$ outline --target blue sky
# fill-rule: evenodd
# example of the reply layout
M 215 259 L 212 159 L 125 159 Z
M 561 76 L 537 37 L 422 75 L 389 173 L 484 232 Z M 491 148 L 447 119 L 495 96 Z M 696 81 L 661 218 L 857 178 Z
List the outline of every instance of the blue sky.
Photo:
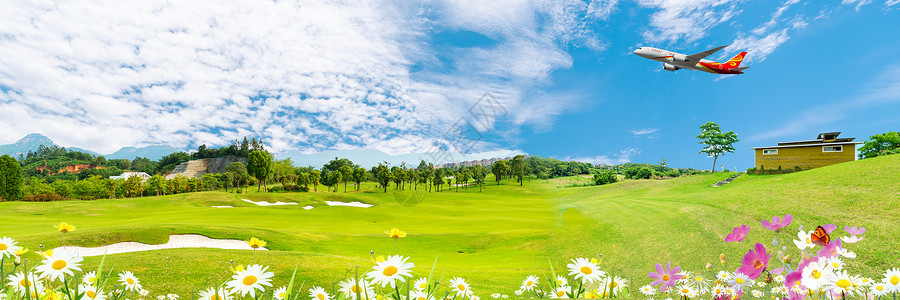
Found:
M 0 121 L 0 144 L 10 143 L 31 132 L 43 133 L 58 143 L 108 154 L 121 147 L 167 144 L 173 146 L 222 145 L 246 135 L 262 138 L 275 152 L 374 149 L 397 155 L 443 149 L 467 152 L 518 150 L 537 155 L 604 163 L 668 161 L 672 166 L 710 168 L 712 160 L 700 155 L 696 138 L 701 124 L 711 120 L 738 134 L 737 151 L 718 160 L 728 168 L 744 169 L 753 165 L 751 147 L 814 138 L 818 132 L 837 131 L 860 140 L 879 133 L 898 130 L 900 119 L 900 0 L 776 1 L 706 0 L 492 1 L 312 2 L 247 1 L 214 1 L 122 3 L 118 1 L 15 3 L 0 13 Z M 684 70 L 666 73 L 658 63 L 631 54 L 637 46 L 651 46 L 689 54 L 728 44 L 733 45 L 709 58 L 723 61 L 743 50 L 750 52 L 742 65 L 752 67 L 742 76 L 722 76 Z M 462 142 L 453 134 L 460 124 L 470 124 L 469 139 Z M 472 115 L 472 108 L 483 108 L 486 102 L 494 103 L 491 117 Z

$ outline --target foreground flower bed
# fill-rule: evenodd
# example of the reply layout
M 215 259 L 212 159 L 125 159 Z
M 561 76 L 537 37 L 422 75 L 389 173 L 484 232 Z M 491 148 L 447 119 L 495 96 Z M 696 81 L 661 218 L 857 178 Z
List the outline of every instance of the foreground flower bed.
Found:
M 620 298 L 645 299 L 893 299 L 900 290 L 900 269 L 895 268 L 868 277 L 846 270 L 846 260 L 856 259 L 856 255 L 848 246 L 864 240 L 865 228 L 844 226 L 845 236 L 831 239 L 838 226 L 828 223 L 808 231 L 798 225 L 796 239 L 784 238 L 793 242 L 790 248 L 779 243 L 779 236 L 791 225 L 791 215 L 761 222 L 763 227 L 775 233 L 770 247 L 758 242 L 737 262 L 731 262 L 721 253 L 718 268 L 709 263 L 703 270 L 684 270 L 667 262 L 648 267 L 648 277 L 631 279 L 601 270 L 602 258 L 574 258 L 563 268 L 548 262 L 548 272 L 540 274 L 523 274 L 518 288 L 507 293 L 483 293 L 472 288 L 465 278 L 456 276 L 435 276 L 438 259 L 434 260 L 429 274 L 413 274 L 414 263 L 409 256 L 397 255 L 372 257 L 373 267 L 337 278 L 332 287 L 306 286 L 303 280 L 297 278 L 295 269 L 289 281 L 278 287 L 272 279 L 276 275 L 265 266 L 256 264 L 232 266 L 229 280 L 210 286 L 193 295 L 183 295 L 185 299 L 218 300 L 249 299 L 283 300 L 300 299 L 324 300 L 333 299 L 375 299 L 416 300 L 501 298 Z M 126 270 L 104 270 L 103 259 L 97 270 L 81 270 L 82 257 L 71 251 L 36 251 L 43 259 L 38 263 L 30 265 L 22 256 L 29 251 L 11 238 L 4 237 L 0 239 L 0 300 L 122 300 L 139 299 L 178 300 L 181 296 L 173 294 L 153 293 L 143 288 L 138 275 Z M 725 238 L 725 242 L 743 242 L 748 238 L 749 226 L 741 225 Z M 386 231 L 396 247 L 398 239 L 405 238 L 406 233 L 397 229 Z M 61 223 L 55 226 L 63 236 L 76 229 L 72 225 Z M 265 246 L 265 241 L 253 237 L 246 242 L 254 249 Z M 791 254 L 798 258 L 796 264 L 792 264 Z M 639 288 L 634 282 L 644 283 Z

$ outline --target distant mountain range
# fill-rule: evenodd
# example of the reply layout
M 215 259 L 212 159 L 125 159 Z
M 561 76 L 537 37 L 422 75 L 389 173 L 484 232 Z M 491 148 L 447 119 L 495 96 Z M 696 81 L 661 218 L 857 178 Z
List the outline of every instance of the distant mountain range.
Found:
M 274 155 L 278 159 L 290 158 L 295 166 L 309 166 L 320 167 L 336 157 L 346 158 L 363 167 L 370 168 L 382 162 L 387 162 L 392 166 L 398 166 L 404 162 L 410 167 L 416 167 L 422 160 L 435 165 L 443 165 L 447 163 L 509 157 L 526 153 L 515 150 L 504 150 L 465 154 L 454 152 L 424 153 L 416 153 L 396 155 L 391 155 L 378 150 L 363 149 L 349 150 L 329 151 L 309 154 L 296 151 L 291 151 Z M 108 159 L 128 159 L 132 160 L 137 157 L 144 157 L 155 161 L 174 152 L 183 151 L 188 152 L 187 150 L 165 145 L 158 146 L 134 147 L 124 147 L 111 154 L 103 154 L 75 147 L 64 147 L 67 149 L 97 155 L 101 155 Z M 32 133 L 12 144 L 0 145 L 0 155 L 7 154 L 15 158 L 20 154 L 25 154 L 30 151 L 36 151 L 40 145 L 48 146 L 56 144 L 50 138 L 38 133 Z
M 103 156 L 108 159 L 127 159 L 132 160 L 137 157 L 144 157 L 153 160 L 158 160 L 162 157 L 178 151 L 184 151 L 183 149 L 179 149 L 169 146 L 150 146 L 137 148 L 135 147 L 124 147 L 117 151 L 111 154 L 100 154 L 96 152 L 75 147 L 67 147 L 55 144 L 50 138 L 38 133 L 31 133 L 21 139 L 14 144 L 0 145 L 0 155 L 7 154 L 15 158 L 20 154 L 24 155 L 30 151 L 37 151 L 40 145 L 47 146 L 54 145 L 64 147 L 69 150 L 77 151 L 95 155 Z

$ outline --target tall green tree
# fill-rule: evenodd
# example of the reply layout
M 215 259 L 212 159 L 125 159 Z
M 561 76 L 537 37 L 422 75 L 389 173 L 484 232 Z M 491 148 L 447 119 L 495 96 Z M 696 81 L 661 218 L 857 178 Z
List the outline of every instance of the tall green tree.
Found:
M 344 192 L 347 192 L 347 182 L 353 179 L 353 167 L 350 165 L 344 165 L 340 167 L 339 166 L 338 170 L 341 174 L 341 178 L 344 184 Z
M 526 163 L 524 155 L 516 155 L 512 160 L 510 164 L 510 168 L 513 176 L 515 176 L 519 182 L 521 187 L 523 185 L 525 173 L 526 173 Z
M 239 162 L 233 162 L 226 168 L 227 172 L 231 173 L 235 182 L 235 186 L 238 192 L 242 192 L 243 188 L 242 183 L 246 183 L 249 178 L 249 174 L 246 168 L 243 163 Z
M 859 159 L 875 157 L 888 154 L 892 152 L 896 153 L 897 149 L 900 149 L 900 133 L 896 132 L 888 132 L 872 136 L 871 136 L 869 141 L 866 141 L 859 149 Z
M 317 170 L 311 170 L 309 173 L 309 182 L 314 185 L 314 191 L 317 191 L 317 187 L 320 183 L 322 178 L 322 172 L 321 172 Z
M 483 185 L 485 181 L 486 174 L 485 169 L 482 165 L 477 165 L 472 168 L 473 176 L 472 174 L 474 181 L 475 179 L 475 183 L 479 185 L 479 191 L 480 193 L 483 189 Z
M 15 159 L 8 155 L 3 155 L 0 159 L 0 199 L 11 201 L 17 200 L 23 196 L 23 180 L 24 182 L 22 167 Z
M 263 151 L 257 150 L 250 152 L 248 159 L 247 172 L 258 180 L 258 192 L 265 185 L 267 190 L 266 180 L 273 174 L 273 166 L 274 164 L 272 155 L 270 153 Z
M 499 160 L 501 161 L 494 162 L 491 168 L 491 172 L 495 175 L 495 179 L 498 185 L 499 185 L 501 180 L 502 180 L 503 176 L 509 172 L 509 166 L 505 160 Z
M 393 177 L 393 175 L 390 170 L 385 164 L 380 163 L 377 167 L 374 168 L 374 175 L 379 184 L 384 188 L 384 192 L 387 193 L 387 187 L 391 181 Z
M 367 170 L 364 168 L 360 167 L 356 167 L 353 171 L 352 177 L 354 182 L 356 183 L 356 190 L 358 191 L 360 190 L 361 182 L 365 180 L 366 180 L 367 174 Z
M 713 122 L 708 122 L 700 127 L 701 134 L 696 137 L 700 140 L 699 144 L 705 145 L 699 153 L 706 154 L 714 159 L 712 171 L 715 172 L 716 161 L 718 157 L 727 153 L 733 153 L 735 149 L 734 149 L 733 144 L 739 141 L 736 134 L 732 131 L 725 132 L 723 133 L 719 125 Z

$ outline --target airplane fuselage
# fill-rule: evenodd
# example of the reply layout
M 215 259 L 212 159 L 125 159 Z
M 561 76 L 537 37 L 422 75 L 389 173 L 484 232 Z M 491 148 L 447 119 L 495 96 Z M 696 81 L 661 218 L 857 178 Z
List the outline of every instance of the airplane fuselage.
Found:
M 725 64 L 703 59 L 696 61 L 692 61 L 688 59 L 689 55 L 669 51 L 652 47 L 640 47 L 634 51 L 635 54 L 642 57 L 664 63 L 664 69 L 668 71 L 674 71 L 680 69 L 684 69 L 707 72 L 714 74 L 744 74 L 741 70 L 735 69 L 735 65 L 728 66 L 733 62 Z

